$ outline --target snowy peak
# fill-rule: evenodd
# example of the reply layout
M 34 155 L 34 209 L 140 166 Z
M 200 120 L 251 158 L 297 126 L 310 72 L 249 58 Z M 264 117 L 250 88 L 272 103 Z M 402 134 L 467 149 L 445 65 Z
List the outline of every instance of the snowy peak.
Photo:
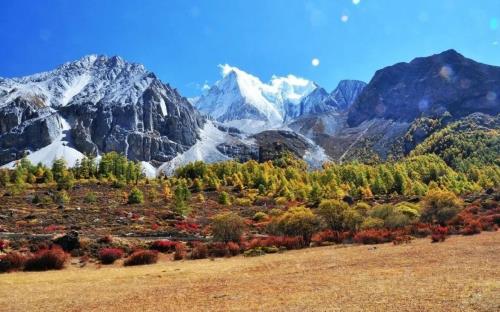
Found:
M 0 164 L 5 164 L 20 158 L 27 154 L 42 151 L 49 160 L 67 150 L 59 145 L 68 146 L 83 154 L 97 155 L 113 151 L 120 152 L 130 159 L 160 164 L 172 158 L 178 153 L 186 150 L 197 142 L 199 129 L 206 122 L 187 100 L 167 84 L 162 83 L 153 73 L 146 70 L 143 65 L 128 62 L 117 56 L 88 55 L 76 61 L 66 63 L 53 70 L 29 76 L 10 79 L 0 79 Z M 59 142 L 58 134 L 62 131 L 60 119 L 67 120 L 68 129 L 64 129 L 68 134 L 68 140 Z
M 88 55 L 76 61 L 63 64 L 54 70 L 20 78 L 6 79 L 0 81 L 0 88 L 6 90 L 5 94 L 0 93 L 0 101 L 5 104 L 18 97 L 37 97 L 45 106 L 56 107 L 65 106 L 74 101 L 95 102 L 102 99 L 111 100 L 127 103 L 134 102 L 140 92 L 145 90 L 155 76 L 145 70 L 143 65 L 127 62 L 118 56 L 108 57 L 101 55 Z
M 221 122 L 237 126 L 240 121 L 251 120 L 255 120 L 260 122 L 267 127 L 273 127 L 281 125 L 285 119 L 287 106 L 291 104 L 298 105 L 303 98 L 317 88 L 316 84 L 308 80 L 291 75 L 284 77 L 273 76 L 268 83 L 264 83 L 258 78 L 235 67 L 226 64 L 220 66 L 222 79 L 218 81 L 197 101 L 196 105 L 199 110 Z

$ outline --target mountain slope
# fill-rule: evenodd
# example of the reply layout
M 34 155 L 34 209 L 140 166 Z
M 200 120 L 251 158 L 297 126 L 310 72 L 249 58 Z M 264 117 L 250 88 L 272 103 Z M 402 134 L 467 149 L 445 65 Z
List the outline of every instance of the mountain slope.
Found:
M 122 153 L 132 160 L 149 161 L 160 163 L 171 159 L 179 152 L 185 151 L 197 141 L 199 129 L 205 121 L 184 97 L 168 85 L 162 83 L 152 72 L 146 71 L 142 65 L 129 63 L 118 57 L 90 55 L 74 62 L 67 63 L 51 71 L 20 78 L 8 79 L 0 79 L 0 164 L 5 164 L 48 145 L 59 139 L 65 130 L 65 144 L 85 154 L 98 154 L 113 151 Z M 61 124 L 67 124 L 66 129 Z
M 475 112 L 481 112 L 494 115 L 500 112 L 500 67 L 482 64 L 466 58 L 452 49 L 439 54 L 417 58 L 409 63 L 399 63 L 377 71 L 372 79 L 357 99 L 349 111 L 348 122 L 349 126 L 356 126 L 367 120 L 378 118 L 393 119 L 399 121 L 411 121 L 420 116 L 439 116 L 446 112 L 450 113 L 454 118 L 460 118 Z
M 441 157 L 450 166 L 460 171 L 465 172 L 470 169 L 470 165 L 482 166 L 491 165 L 496 165 L 500 166 L 500 114 L 494 117 L 480 113 L 474 113 L 458 121 L 452 123 L 430 135 L 427 139 L 416 147 L 411 153 L 413 155 L 421 155 L 433 153 Z

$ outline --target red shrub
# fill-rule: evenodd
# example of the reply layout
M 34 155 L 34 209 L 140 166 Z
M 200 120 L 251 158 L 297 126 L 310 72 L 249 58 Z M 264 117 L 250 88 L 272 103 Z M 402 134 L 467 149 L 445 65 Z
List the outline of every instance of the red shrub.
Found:
M 228 242 L 227 244 L 227 248 L 229 252 L 232 256 L 235 256 L 239 254 L 240 252 L 240 247 L 237 243 L 233 242 Z
M 416 237 L 426 237 L 432 234 L 432 231 L 429 225 L 428 224 L 418 223 L 419 224 L 415 224 L 411 229 L 411 234 Z
M 158 259 L 158 252 L 154 250 L 138 250 L 134 252 L 125 260 L 124 265 L 127 266 L 143 265 L 152 264 L 156 263 Z
M 3 251 L 6 247 L 7 249 L 8 243 L 8 241 L 4 240 L 0 240 L 0 251 Z
M 150 248 L 151 250 L 155 250 L 161 252 L 167 253 L 168 252 L 172 252 L 175 250 L 177 243 L 172 241 L 166 240 L 158 240 L 151 243 Z
M 440 242 L 444 242 L 447 237 L 448 233 L 448 228 L 446 227 L 441 226 L 437 226 L 432 229 L 431 239 L 433 243 Z
M 0 272 L 9 272 L 16 271 L 22 269 L 23 266 L 26 260 L 26 258 L 23 254 L 16 252 L 12 252 L 4 255 L 0 255 Z
M 195 223 L 190 223 L 183 221 L 179 222 L 178 221 L 175 225 L 176 229 L 180 231 L 195 232 L 199 229 L 199 225 Z
M 305 247 L 305 243 L 302 237 L 298 236 L 297 237 L 283 236 L 270 236 L 263 238 L 256 238 L 252 239 L 249 243 L 245 244 L 246 245 L 244 249 L 248 250 L 253 249 L 259 247 L 271 247 L 273 246 L 278 248 L 283 247 L 289 250 L 294 249 L 299 249 Z
M 396 235 L 398 236 L 394 237 L 393 242 L 394 245 L 407 244 L 411 243 L 412 237 L 408 235 Z
M 117 260 L 123 257 L 123 250 L 119 248 L 103 248 L 99 250 L 99 260 L 100 260 L 102 264 L 111 264 L 115 262 Z
M 50 233 L 58 231 L 63 231 L 65 229 L 64 226 L 58 225 L 50 225 L 48 226 L 43 229 L 44 231 L 45 232 Z
M 186 247 L 181 243 L 177 243 L 175 246 L 174 260 L 181 260 L 185 258 L 186 256 Z
M 210 244 L 208 249 L 209 251 L 209 256 L 212 257 L 224 257 L 229 256 L 230 252 L 226 243 L 222 242 L 214 242 Z
M 476 220 L 470 220 L 465 226 L 462 231 L 462 234 L 465 235 L 471 235 L 478 234 L 481 232 L 482 226 L 480 222 Z
M 190 258 L 193 259 L 202 259 L 207 258 L 208 254 L 208 249 L 207 245 L 201 242 L 194 242 L 193 244 L 193 248 L 191 252 Z
M 42 249 L 37 252 L 27 259 L 25 264 L 24 271 L 38 271 L 55 270 L 59 270 L 63 268 L 66 260 L 69 256 L 60 248 L 54 248 L 50 249 Z
M 354 242 L 356 243 L 367 244 L 376 244 L 388 242 L 392 240 L 392 235 L 390 231 L 386 229 L 367 229 L 369 230 L 364 230 L 359 232 L 355 234 L 354 238 Z
M 349 238 L 350 234 L 349 232 L 344 232 L 334 231 L 329 229 L 317 233 L 313 235 L 312 240 L 312 242 L 318 243 L 327 242 L 333 242 L 338 244 L 342 243 L 345 239 Z

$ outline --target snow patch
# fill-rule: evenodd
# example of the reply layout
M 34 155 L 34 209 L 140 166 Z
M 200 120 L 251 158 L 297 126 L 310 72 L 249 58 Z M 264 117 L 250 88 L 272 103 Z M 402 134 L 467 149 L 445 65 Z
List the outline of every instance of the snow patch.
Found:
M 61 106 L 65 106 L 72 100 L 74 96 L 81 92 L 85 87 L 90 82 L 92 78 L 88 73 L 84 73 L 83 75 L 77 76 L 67 88 L 64 92 L 61 101 Z
M 31 163 L 36 164 L 41 163 L 46 166 L 50 167 L 56 159 L 64 159 L 69 167 L 73 167 L 77 161 L 81 160 L 86 157 L 82 153 L 68 145 L 69 143 L 66 139 L 67 134 L 71 128 L 68 122 L 60 116 L 58 116 L 61 132 L 58 138 L 48 145 L 28 155 L 27 158 Z M 11 169 L 16 166 L 17 161 L 13 161 L 1 167 Z
M 167 116 L 168 115 L 166 105 L 164 100 L 163 97 L 160 97 L 160 106 L 163 116 Z
M 218 151 L 216 147 L 220 144 L 226 141 L 228 134 L 218 129 L 211 121 L 207 121 L 200 133 L 200 139 L 189 149 L 183 153 L 178 155 L 170 161 L 166 162 L 159 167 L 158 172 L 163 172 L 168 176 L 174 175 L 175 169 L 179 167 L 195 161 L 201 160 L 207 163 L 229 160 L 231 158 Z
M 155 178 L 157 173 L 157 169 L 152 165 L 149 162 L 143 161 L 140 162 L 142 168 L 142 172 L 144 173 L 147 178 Z

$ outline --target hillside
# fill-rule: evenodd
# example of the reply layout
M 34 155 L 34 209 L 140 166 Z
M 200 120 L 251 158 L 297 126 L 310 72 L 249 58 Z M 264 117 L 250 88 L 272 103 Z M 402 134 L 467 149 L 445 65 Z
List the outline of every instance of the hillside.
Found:
M 160 261 L 157 265 L 129 268 L 112 267 L 96 269 L 92 267 L 81 269 L 72 268 L 61 272 L 25 273 L 1 276 L 0 291 L 10 296 L 0 296 L 0 305 L 7 311 L 124 311 L 171 311 L 254 311 L 258 310 L 275 311 L 491 311 L 499 309 L 500 274 L 496 265 L 500 260 L 499 232 L 467 237 L 453 237 L 441 245 L 430 244 L 428 240 L 417 240 L 408 245 L 397 246 L 386 244 L 375 247 L 360 246 L 343 248 L 334 246 L 294 251 L 254 258 L 237 257 L 229 259 L 203 260 L 187 262 Z

